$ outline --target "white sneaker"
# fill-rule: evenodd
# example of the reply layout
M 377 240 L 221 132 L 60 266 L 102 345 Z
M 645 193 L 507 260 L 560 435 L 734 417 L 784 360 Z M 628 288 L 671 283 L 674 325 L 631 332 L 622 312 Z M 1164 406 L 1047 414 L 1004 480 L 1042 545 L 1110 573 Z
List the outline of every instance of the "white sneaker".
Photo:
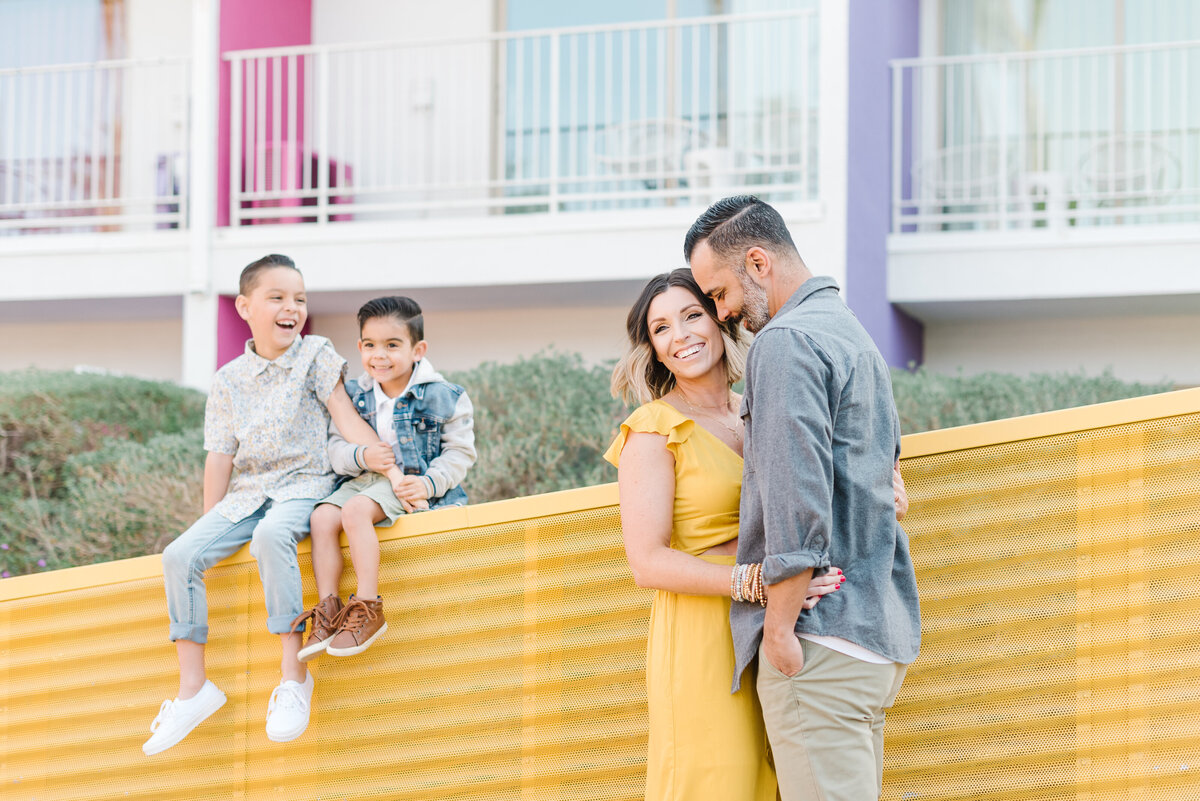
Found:
M 158 714 L 150 726 L 152 737 L 143 744 L 143 751 L 148 756 L 159 753 L 174 746 L 187 736 L 196 726 L 223 706 L 226 702 L 226 695 L 207 679 L 199 692 L 190 699 L 182 700 L 177 698 L 163 702 Z
M 266 723 L 267 738 L 275 742 L 287 742 L 298 738 L 306 729 L 309 723 L 314 681 L 312 674 L 308 673 L 303 684 L 290 680 L 284 680 L 274 690 L 269 701 Z

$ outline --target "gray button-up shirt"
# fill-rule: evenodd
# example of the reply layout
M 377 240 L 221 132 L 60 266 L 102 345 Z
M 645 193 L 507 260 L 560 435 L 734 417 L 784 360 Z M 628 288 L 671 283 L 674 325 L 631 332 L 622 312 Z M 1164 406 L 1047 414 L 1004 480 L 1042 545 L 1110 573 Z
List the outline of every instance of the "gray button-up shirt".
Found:
M 917 587 L 906 534 L 895 519 L 892 470 L 900 449 L 900 432 L 887 365 L 871 338 L 840 298 L 835 280 L 816 276 L 803 284 L 756 337 L 748 355 L 742 413 L 745 425 L 745 467 L 741 500 L 738 562 L 764 562 L 764 581 L 772 585 L 811 568 L 841 567 L 848 579 L 838 592 L 823 596 L 815 608 L 800 613 L 795 631 L 843 638 L 901 664 L 911 663 L 919 653 L 920 625 Z M 743 671 L 757 653 L 764 626 L 764 609 L 757 604 L 733 603 L 730 617 L 736 656 L 734 689 L 738 689 Z

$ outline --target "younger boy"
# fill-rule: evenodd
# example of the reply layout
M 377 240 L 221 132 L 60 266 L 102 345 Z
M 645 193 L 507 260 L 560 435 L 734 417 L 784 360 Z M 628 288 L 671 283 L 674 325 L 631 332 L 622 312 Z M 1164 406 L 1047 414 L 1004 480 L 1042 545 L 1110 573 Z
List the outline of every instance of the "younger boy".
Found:
M 359 349 L 365 374 L 345 384 L 354 406 L 390 448 L 349 444 L 338 432 L 338 420 L 330 428 L 329 456 L 336 473 L 355 477 L 317 505 L 311 520 L 313 571 L 321 601 L 293 623 L 299 625 L 311 618 L 314 626 L 298 659 L 308 662 L 324 651 L 336 656 L 350 656 L 366 650 L 387 628 L 378 589 L 380 554 L 375 526 L 391 526 L 401 513 L 465 504 L 468 498 L 460 485 L 475 458 L 472 405 L 463 388 L 446 381 L 424 357 L 426 350 L 421 307 L 409 297 L 392 296 L 370 300 L 357 312 L 360 331 Z M 346 532 L 358 588 L 344 607 L 337 591 L 343 563 L 338 536 L 340 529 Z
M 226 702 L 226 697 L 206 676 L 204 659 L 208 630 L 204 572 L 249 542 L 264 589 L 269 631 L 282 637 L 282 677 L 269 702 L 266 729 L 269 739 L 282 743 L 299 737 L 308 726 L 314 679 L 297 659 L 302 635 L 292 631 L 291 621 L 304 609 L 296 545 L 308 532 L 311 509 L 333 488 L 334 480 L 326 452 L 327 431 L 332 417 L 351 440 L 365 445 L 379 442 L 376 433 L 357 415 L 342 382 L 346 364 L 326 338 L 299 335 L 307 317 L 304 281 L 290 258 L 273 253 L 250 264 L 242 271 L 236 307 L 253 334 L 243 354 L 215 373 L 205 412 L 204 516 L 165 549 L 162 560 L 170 621 L 169 636 L 176 646 L 180 670 L 179 696 L 162 704 L 143 749 L 148 756 L 171 748 Z

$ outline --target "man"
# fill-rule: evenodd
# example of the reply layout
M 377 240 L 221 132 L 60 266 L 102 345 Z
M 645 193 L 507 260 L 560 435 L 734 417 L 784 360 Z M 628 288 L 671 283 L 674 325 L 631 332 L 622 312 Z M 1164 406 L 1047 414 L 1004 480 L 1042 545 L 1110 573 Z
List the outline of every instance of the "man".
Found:
M 907 665 L 918 655 L 920 631 L 917 589 L 906 536 L 894 517 L 892 467 L 899 454 L 900 435 L 887 366 L 872 340 L 841 300 L 834 280 L 809 273 L 778 211 L 752 196 L 719 200 L 695 221 L 685 240 L 685 254 L 698 285 L 715 301 L 720 319 L 736 318 L 756 336 L 748 356 L 743 402 L 745 470 L 740 513 L 739 563 L 762 562 L 768 597 L 765 612 L 758 604 L 734 603 L 730 617 L 736 654 L 734 690 L 746 667 L 758 656 L 757 686 L 784 801 L 861 801 L 882 795 L 883 721 L 899 690 Z M 840 566 L 848 579 L 838 592 L 824 596 L 814 608 L 802 612 L 809 577 L 833 564 Z

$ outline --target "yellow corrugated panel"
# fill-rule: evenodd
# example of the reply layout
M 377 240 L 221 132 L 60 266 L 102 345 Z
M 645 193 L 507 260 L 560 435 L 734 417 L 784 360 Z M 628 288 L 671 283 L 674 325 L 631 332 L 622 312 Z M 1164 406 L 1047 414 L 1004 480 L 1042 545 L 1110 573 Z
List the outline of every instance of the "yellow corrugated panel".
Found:
M 913 503 L 907 524 L 922 595 L 923 647 L 887 725 L 885 799 L 1175 800 L 1200 798 L 1200 417 L 1200 390 L 1190 391 L 907 437 L 903 470 Z
M 255 567 L 244 551 L 210 572 L 210 676 L 229 695 L 229 703 L 180 745 L 152 759 L 140 752 L 151 719 L 178 682 L 173 648 L 168 641 L 158 556 L 56 574 L 57 591 L 41 594 L 36 576 L 0 582 L 0 799 L 147 799 L 633 799 L 641 796 L 645 741 L 644 642 L 649 595 L 633 586 L 621 547 L 614 486 L 412 517 L 385 535 L 381 581 L 387 602 L 389 633 L 366 654 L 348 659 L 323 658 L 315 663 L 317 690 L 313 723 L 302 738 L 290 744 L 271 743 L 263 730 L 267 699 L 278 678 L 279 640 L 266 632 L 262 591 Z M 306 597 L 315 595 L 315 586 L 306 578 Z
M 409 517 L 383 535 L 383 581 L 390 627 L 385 639 L 358 658 L 318 660 L 314 723 L 300 741 L 274 745 L 263 732 L 266 699 L 278 679 L 278 640 L 267 633 L 258 575 L 244 550 L 210 572 L 211 673 L 231 702 L 178 746 L 153 759 L 140 753 L 150 719 L 178 679 L 166 623 L 158 556 L 0 581 L 0 798 L 10 799 L 635 799 L 641 797 L 645 742 L 644 641 L 649 595 L 632 585 L 621 549 L 614 485 Z M 922 593 L 924 645 L 888 722 L 884 799 L 1114 800 L 1200 799 L 1200 409 L 1200 390 L 907 437 L 904 470 L 914 504 L 907 522 Z

